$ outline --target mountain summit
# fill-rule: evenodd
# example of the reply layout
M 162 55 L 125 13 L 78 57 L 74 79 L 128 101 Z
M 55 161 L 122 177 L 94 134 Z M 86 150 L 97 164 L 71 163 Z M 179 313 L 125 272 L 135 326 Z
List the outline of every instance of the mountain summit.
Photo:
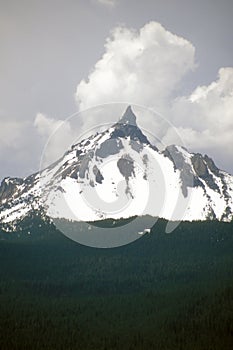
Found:
M 136 120 L 136 116 L 132 110 L 131 106 L 128 106 L 125 112 L 118 122 L 117 123 L 113 125 L 113 131 L 111 134 L 111 138 L 124 138 L 129 137 L 131 141 L 140 142 L 138 143 L 145 144 L 150 144 L 150 143 L 147 138 L 143 133 L 141 129 L 138 126 Z
M 165 218 L 169 220 L 209 220 L 214 219 L 228 221 L 233 219 L 233 176 L 217 168 L 212 159 L 205 155 L 190 153 L 184 148 L 174 145 L 167 147 L 164 151 L 160 151 L 153 145 L 149 141 L 137 124 L 135 115 L 130 105 L 121 118 L 111 127 L 103 132 L 94 135 L 72 146 L 58 161 L 42 171 L 23 179 L 13 178 L 5 178 L 2 182 L 0 188 L 0 224 L 9 230 L 15 228 L 24 218 L 29 216 L 34 212 L 38 212 L 47 217 L 78 221 L 96 221 L 110 218 L 116 219 L 147 215 Z
M 118 123 L 125 124 L 129 124 L 135 126 L 137 126 L 136 121 L 136 115 L 133 113 L 132 108 L 131 106 L 128 106 L 125 112 L 121 118 Z

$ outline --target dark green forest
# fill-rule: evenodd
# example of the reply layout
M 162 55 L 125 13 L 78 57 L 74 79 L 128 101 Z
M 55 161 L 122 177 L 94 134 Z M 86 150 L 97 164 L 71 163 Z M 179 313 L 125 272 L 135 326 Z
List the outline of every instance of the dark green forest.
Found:
M 0 232 L 0 350 L 34 350 L 53 349 L 108 350 L 112 349 L 131 350 L 138 349 L 179 350 L 233 350 L 233 223 L 207 222 L 181 223 L 172 234 L 164 234 L 166 220 L 159 220 L 150 233 L 129 245 L 112 249 L 96 249 L 82 246 L 70 240 L 51 227 L 34 225 L 30 235 L 25 231 L 12 234 Z

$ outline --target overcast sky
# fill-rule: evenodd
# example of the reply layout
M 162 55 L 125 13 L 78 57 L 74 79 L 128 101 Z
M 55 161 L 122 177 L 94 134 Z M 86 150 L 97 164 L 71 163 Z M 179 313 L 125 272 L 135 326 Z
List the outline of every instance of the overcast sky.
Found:
M 80 109 L 85 109 L 97 104 L 112 102 L 121 102 L 137 104 L 154 109 L 163 115 L 175 126 L 190 151 L 206 153 L 213 157 L 219 167 L 233 173 L 233 0 L 198 0 L 194 1 L 184 0 L 82 0 L 48 0 L 44 1 L 24 0 L 0 0 L 0 179 L 6 176 L 25 176 L 38 170 L 42 151 L 47 139 L 55 127 L 63 120 Z M 155 131 L 166 145 L 175 141 L 172 129 L 156 129 L 156 123 L 152 124 Z M 73 133 L 69 126 L 65 128 L 66 136 Z M 81 120 L 80 128 L 85 132 L 85 120 Z M 94 120 L 95 124 L 107 120 Z

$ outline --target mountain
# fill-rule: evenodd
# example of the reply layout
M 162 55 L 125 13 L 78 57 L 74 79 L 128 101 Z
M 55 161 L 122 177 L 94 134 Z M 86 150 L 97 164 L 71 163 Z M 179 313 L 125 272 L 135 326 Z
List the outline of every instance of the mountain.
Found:
M 74 145 L 56 162 L 45 169 L 26 178 L 5 178 L 2 182 L 0 188 L 0 222 L 3 228 L 10 230 L 14 230 L 20 222 L 34 213 L 39 214 L 42 218 L 61 219 L 80 222 L 127 218 L 147 215 L 164 218 L 168 220 L 208 220 L 231 221 L 233 217 L 233 176 L 219 169 L 211 158 L 190 152 L 181 146 L 172 145 L 161 151 L 151 144 L 137 124 L 136 117 L 130 105 L 120 120 L 111 127 L 103 132 L 95 134 Z

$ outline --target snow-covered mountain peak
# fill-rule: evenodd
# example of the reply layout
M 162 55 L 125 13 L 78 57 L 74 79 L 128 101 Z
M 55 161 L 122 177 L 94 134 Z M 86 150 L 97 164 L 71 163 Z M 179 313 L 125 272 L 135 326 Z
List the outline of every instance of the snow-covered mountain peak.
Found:
M 93 221 L 110 218 L 115 219 L 146 215 L 162 217 L 171 220 L 204 220 L 208 219 L 231 220 L 233 216 L 233 177 L 217 168 L 213 160 L 206 155 L 191 153 L 184 147 L 173 145 L 167 147 L 164 151 L 160 151 L 153 145 L 149 141 L 137 124 L 136 117 L 130 105 L 121 118 L 107 130 L 93 135 L 72 146 L 58 161 L 42 171 L 24 179 L 12 178 L 4 179 L 0 187 L 0 223 L 14 223 L 21 220 L 35 210 L 42 212 L 54 219 L 59 218 L 81 221 Z

